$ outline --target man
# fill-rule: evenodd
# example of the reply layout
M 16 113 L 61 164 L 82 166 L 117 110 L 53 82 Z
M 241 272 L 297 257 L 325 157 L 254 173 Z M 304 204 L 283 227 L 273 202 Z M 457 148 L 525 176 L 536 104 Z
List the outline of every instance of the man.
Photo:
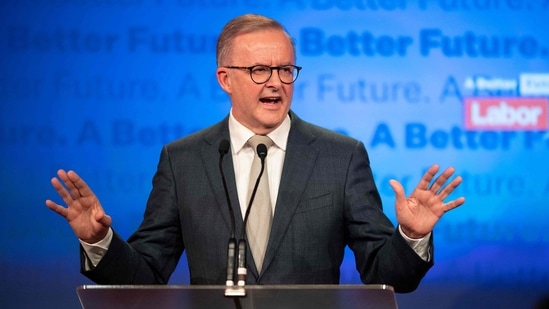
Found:
M 225 284 L 227 269 L 227 243 L 232 231 L 231 217 L 224 189 L 222 170 L 226 175 L 229 199 L 233 205 L 240 205 L 240 213 L 236 210 L 235 235 L 241 234 L 249 198 L 248 191 L 253 185 L 248 184 L 255 150 L 246 143 L 254 135 L 268 136 L 274 144 L 269 148 L 266 170 L 270 194 L 265 203 L 271 202 L 272 214 L 266 219 L 268 239 L 264 253 L 259 254 L 248 251 L 247 284 L 335 284 L 339 282 L 340 268 L 346 245 L 353 250 L 362 281 L 366 284 L 382 283 L 393 286 L 397 292 L 413 291 L 433 263 L 431 230 L 444 213 L 464 203 L 464 197 L 445 203 L 445 199 L 462 182 L 459 176 L 447 183 L 454 171 L 451 167 L 435 177 L 439 169 L 435 164 L 428 170 L 410 196 L 406 198 L 401 184 L 394 180 L 390 183 L 396 194 L 397 228 L 383 215 L 380 197 L 374 183 L 368 157 L 363 143 L 302 121 L 290 108 L 294 83 L 300 68 L 295 65 L 295 49 L 292 39 L 278 22 L 259 15 L 244 15 L 229 21 L 220 35 L 217 48 L 217 78 L 220 85 L 230 98 L 232 106 L 229 116 L 214 126 L 166 145 L 162 150 L 143 221 L 138 229 L 126 242 L 111 229 L 111 220 L 92 191 L 75 172 L 60 170 L 51 183 L 68 207 L 63 207 L 50 200 L 46 201 L 46 206 L 66 218 L 82 245 L 82 273 L 99 284 L 166 284 L 182 253 L 186 250 L 192 284 Z M 222 140 L 230 140 L 230 154 L 225 158 L 221 169 L 211 162 L 218 162 Z

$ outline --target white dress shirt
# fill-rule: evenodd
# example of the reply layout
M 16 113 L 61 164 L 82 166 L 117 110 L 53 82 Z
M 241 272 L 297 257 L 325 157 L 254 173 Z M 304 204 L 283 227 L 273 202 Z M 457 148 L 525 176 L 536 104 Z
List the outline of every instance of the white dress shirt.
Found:
M 255 150 L 247 144 L 248 139 L 256 134 L 241 124 L 233 117 L 232 111 L 229 118 L 229 128 L 231 144 L 231 149 L 239 201 L 243 219 L 248 205 L 248 195 L 251 166 L 255 154 Z M 287 143 L 291 122 L 288 115 L 281 125 L 267 135 L 273 141 L 273 145 L 268 149 L 266 163 L 266 168 L 268 173 L 270 198 L 273 209 L 272 213 L 274 214 L 284 161 Z

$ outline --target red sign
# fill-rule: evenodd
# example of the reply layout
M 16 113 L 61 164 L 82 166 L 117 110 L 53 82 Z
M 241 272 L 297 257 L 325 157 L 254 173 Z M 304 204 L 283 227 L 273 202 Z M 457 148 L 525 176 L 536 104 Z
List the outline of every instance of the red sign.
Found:
M 518 98 L 479 97 L 475 98 L 465 98 L 465 128 L 469 130 L 517 130 L 521 131 L 534 130 L 548 130 L 548 117 L 549 99 L 545 98 Z

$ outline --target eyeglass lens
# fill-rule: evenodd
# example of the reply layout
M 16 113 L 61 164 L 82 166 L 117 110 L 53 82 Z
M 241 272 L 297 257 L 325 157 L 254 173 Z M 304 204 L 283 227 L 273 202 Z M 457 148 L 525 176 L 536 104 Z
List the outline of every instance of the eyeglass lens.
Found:
M 287 65 L 289 66 L 284 66 L 276 68 L 272 68 L 268 66 L 256 66 L 252 68 L 250 72 L 252 80 L 257 83 L 263 83 L 267 82 L 270 78 L 273 70 L 277 70 L 281 82 L 289 84 L 294 82 L 297 78 L 298 72 L 297 68 L 291 65 Z

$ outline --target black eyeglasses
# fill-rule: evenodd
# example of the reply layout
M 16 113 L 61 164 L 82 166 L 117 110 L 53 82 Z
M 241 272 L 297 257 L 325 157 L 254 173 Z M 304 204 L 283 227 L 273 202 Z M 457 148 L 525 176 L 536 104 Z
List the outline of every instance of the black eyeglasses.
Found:
M 285 84 L 292 84 L 297 78 L 302 67 L 293 65 L 287 65 L 275 67 L 271 67 L 264 65 L 256 65 L 247 67 L 239 66 L 224 66 L 224 68 L 233 69 L 239 69 L 248 70 L 251 78 L 254 83 L 258 84 L 262 84 L 267 82 L 271 78 L 273 70 L 277 70 L 280 81 Z

